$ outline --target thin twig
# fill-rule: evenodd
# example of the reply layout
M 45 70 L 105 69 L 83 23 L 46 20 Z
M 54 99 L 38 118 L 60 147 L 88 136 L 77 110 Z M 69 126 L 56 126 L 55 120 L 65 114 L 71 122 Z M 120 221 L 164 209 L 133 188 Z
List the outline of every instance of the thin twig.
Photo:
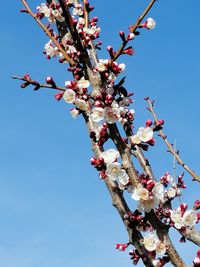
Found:
M 71 65 L 75 65 L 75 64 L 74 60 L 69 57 L 66 52 L 53 36 L 52 36 L 50 32 L 42 23 L 37 17 L 31 10 L 29 6 L 26 1 L 27 0 L 21 0 L 24 5 L 25 6 L 27 11 L 35 20 L 48 36 L 52 41 L 58 49 L 62 54 L 66 61 L 68 61 Z
M 66 89 L 58 86 L 56 85 L 52 86 L 54 85 L 45 84 L 41 84 L 37 82 L 38 87 L 41 88 L 53 89 L 61 91 L 64 91 L 62 92 L 66 91 Z M 34 80 L 30 80 L 23 77 L 16 76 L 12 76 L 13 79 L 15 79 L 23 81 L 29 83 L 31 85 L 36 85 L 36 82 Z
M 89 26 L 89 14 L 87 8 L 87 2 L 88 4 L 87 0 L 83 0 L 84 4 L 84 12 L 85 26 L 87 29 Z
M 157 0 L 151 0 L 151 1 L 144 11 L 143 12 L 139 17 L 134 26 L 131 27 L 131 32 L 134 33 L 137 29 L 139 26 L 141 22 L 150 10 L 156 1 Z M 113 59 L 112 58 L 112 62 L 116 60 L 122 53 L 124 49 L 129 41 L 130 40 L 124 40 L 121 46 L 116 53 Z
M 167 146 L 169 151 L 175 158 L 178 163 L 192 176 L 194 180 L 200 182 L 200 178 L 199 176 L 195 174 L 195 172 L 190 169 L 183 161 L 180 157 L 179 154 L 175 151 L 173 147 L 167 139 L 167 138 L 162 129 L 158 131 L 160 136 L 163 140 Z M 148 99 L 147 100 L 147 101 L 149 105 L 149 110 L 152 114 L 153 115 L 156 126 L 159 126 L 159 122 L 156 114 L 154 110 L 152 102 Z

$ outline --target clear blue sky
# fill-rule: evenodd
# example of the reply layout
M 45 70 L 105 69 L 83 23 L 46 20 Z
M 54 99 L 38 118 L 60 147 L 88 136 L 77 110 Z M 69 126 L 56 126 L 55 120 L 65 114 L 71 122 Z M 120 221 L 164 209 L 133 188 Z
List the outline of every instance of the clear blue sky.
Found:
M 85 127 L 81 118 L 73 120 L 69 113 L 69 107 L 63 103 L 54 101 L 54 92 L 42 90 L 34 93 L 31 89 L 21 90 L 17 81 L 11 80 L 11 75 L 29 73 L 33 78 L 43 81 L 46 76 L 53 74 L 58 84 L 63 85 L 65 80 L 69 80 L 70 76 L 67 72 L 65 66 L 52 61 L 47 61 L 42 54 L 43 47 L 47 40 L 42 32 L 28 15 L 19 13 L 22 1 L 3 1 L 2 6 L 1 56 L 1 75 L 0 120 L 1 124 L 0 155 L 0 266 L 5 267 L 99 267 L 106 266 L 126 267 L 131 266 L 127 253 L 120 253 L 113 248 L 115 243 L 127 241 L 127 235 L 119 218 L 111 203 L 110 197 L 102 181 L 99 180 L 96 171 L 88 164 L 92 154 Z M 200 77 L 200 41 L 199 16 L 200 4 L 199 0 L 171 0 L 163 1 L 159 0 L 149 15 L 158 22 L 155 31 L 144 31 L 133 44 L 137 54 L 132 57 L 123 57 L 120 61 L 126 63 L 127 88 L 135 93 L 136 127 L 143 125 L 146 119 L 151 118 L 142 99 L 147 95 L 156 100 L 156 111 L 166 121 L 165 130 L 172 143 L 176 138 L 183 160 L 200 174 L 199 157 L 200 143 L 199 139 L 200 125 L 199 121 Z M 102 31 L 101 38 L 105 48 L 110 44 L 117 48 L 121 42 L 118 36 L 119 30 L 127 30 L 128 25 L 133 24 L 148 1 L 143 0 L 127 1 L 100 1 L 94 0 L 90 2 L 97 7 L 93 14 L 98 15 Z M 149 154 L 158 179 L 167 170 L 172 171 L 172 159 L 159 139 L 155 148 Z M 194 182 L 191 186 L 191 178 L 186 174 L 186 181 L 188 181 L 188 193 L 182 199 L 192 205 L 192 199 L 198 198 L 200 186 Z M 189 244 L 185 245 L 177 244 L 188 265 L 195 256 L 195 250 Z M 101 53 L 101 57 L 107 57 L 106 53 Z M 39 1 L 30 1 L 38 5 Z

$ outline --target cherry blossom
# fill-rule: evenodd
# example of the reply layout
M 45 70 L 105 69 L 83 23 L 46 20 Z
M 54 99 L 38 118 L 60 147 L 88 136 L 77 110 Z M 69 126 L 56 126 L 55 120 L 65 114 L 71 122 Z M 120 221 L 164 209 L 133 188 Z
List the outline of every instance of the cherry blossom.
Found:
M 77 81 L 77 85 L 80 89 L 84 88 L 88 88 L 90 85 L 90 83 L 87 79 L 86 81 L 84 77 L 81 78 L 81 79 Z
M 146 25 L 147 29 L 154 29 L 156 25 L 156 23 L 154 19 L 152 18 L 148 18 L 146 21 Z
M 121 170 L 121 165 L 117 162 L 111 162 L 113 163 L 109 163 L 107 164 L 106 173 L 107 175 L 111 180 L 116 181 L 119 175 L 119 171 Z
M 181 229 L 183 227 L 191 227 L 195 225 L 197 221 L 197 213 L 193 210 L 189 210 L 183 213 L 180 207 L 179 208 L 175 210 L 171 210 L 170 213 L 170 217 L 174 225 L 177 229 Z
M 107 162 L 107 164 L 115 162 L 119 157 L 120 156 L 118 151 L 114 149 L 109 149 L 101 153 L 101 156 L 104 160 L 106 164 Z
M 99 107 L 94 107 L 96 108 L 93 108 L 92 112 L 91 117 L 94 122 L 99 122 L 103 120 L 105 115 L 105 110 L 103 108 Z
M 153 132 L 152 128 L 148 127 L 147 128 L 141 127 L 140 127 L 137 132 L 137 135 L 141 141 L 142 142 L 146 142 L 150 141 L 153 137 Z
M 79 115 L 79 111 L 77 109 L 73 108 L 73 110 L 72 108 L 70 112 L 71 114 L 74 119 Z
M 85 101 L 85 100 L 77 98 L 74 103 L 78 109 L 83 110 L 83 111 L 87 110 L 87 105 Z
M 66 101 L 64 102 L 70 103 L 74 103 L 74 102 L 76 98 L 76 93 L 71 89 L 69 89 L 65 91 L 63 97 L 63 99 Z

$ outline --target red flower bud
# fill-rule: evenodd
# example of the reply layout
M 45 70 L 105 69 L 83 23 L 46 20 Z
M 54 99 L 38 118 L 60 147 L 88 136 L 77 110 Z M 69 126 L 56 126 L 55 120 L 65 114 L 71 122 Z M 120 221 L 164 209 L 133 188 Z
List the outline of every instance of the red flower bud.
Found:
M 146 123 L 146 127 L 151 127 L 153 123 L 152 120 L 147 120 Z
M 57 101 L 60 101 L 62 99 L 64 92 L 60 93 L 54 95 Z
M 95 166 L 97 162 L 97 159 L 94 157 L 93 156 L 90 160 L 91 165 L 94 165 Z

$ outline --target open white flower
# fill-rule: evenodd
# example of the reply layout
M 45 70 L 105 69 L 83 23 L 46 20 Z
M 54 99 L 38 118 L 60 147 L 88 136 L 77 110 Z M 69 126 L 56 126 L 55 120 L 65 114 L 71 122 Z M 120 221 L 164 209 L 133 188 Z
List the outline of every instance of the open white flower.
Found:
M 84 111 L 87 110 L 87 106 L 86 102 L 82 99 L 77 98 L 75 101 L 75 104 L 77 108 Z
M 84 88 L 88 88 L 90 85 L 90 83 L 87 79 L 86 81 L 84 77 L 81 78 L 81 79 L 77 81 L 77 85 L 80 89 Z
M 197 213 L 193 210 L 189 210 L 184 212 L 184 214 L 182 214 L 180 206 L 179 208 L 175 210 L 171 210 L 170 213 L 171 220 L 174 222 L 174 226 L 178 229 L 181 229 L 183 227 L 191 227 L 195 225 L 197 221 Z
M 121 168 L 120 164 L 118 162 L 114 162 L 112 163 L 108 163 L 107 166 L 106 173 L 109 178 L 114 181 L 116 181 L 119 175 L 119 172 Z
M 43 13 L 45 17 L 48 17 L 46 18 L 50 17 L 51 13 L 51 11 L 46 4 L 47 3 L 42 3 L 41 5 L 37 7 L 38 12 Z
M 157 246 L 159 242 L 159 240 L 155 233 L 152 233 L 143 238 L 143 242 L 144 246 L 147 250 L 151 252 L 156 250 Z
M 97 142 L 100 138 L 100 133 L 103 127 L 103 125 L 102 124 L 98 122 L 94 122 L 93 127 L 94 132 L 95 132 Z
M 116 122 L 120 117 L 120 112 L 119 108 L 106 107 L 105 110 L 105 119 L 107 123 L 111 124 Z
M 91 118 L 94 122 L 99 122 L 104 119 L 105 112 L 103 108 L 99 107 L 95 107 L 92 111 Z
M 79 114 L 79 111 L 77 109 L 73 108 L 73 110 L 72 108 L 70 112 L 73 118 L 76 119 L 76 118 Z
M 156 202 L 161 203 L 159 202 L 163 202 L 164 198 L 164 188 L 162 184 L 158 182 L 156 182 L 155 185 L 152 190 L 153 195 L 156 201 Z
M 97 71 L 102 72 L 106 71 L 107 70 L 107 66 L 104 66 L 106 65 L 101 62 L 99 62 L 98 64 L 97 62 L 96 69 Z
M 171 210 L 170 213 L 170 217 L 173 222 L 174 222 L 174 226 L 178 229 L 181 229 L 184 225 L 182 217 L 182 214 L 180 208 L 176 209 L 178 210 Z
M 52 41 L 51 40 L 47 42 L 44 47 L 45 51 L 47 56 L 51 57 L 51 58 L 57 55 L 58 53 L 58 52 L 57 48 L 55 48 Z
M 130 137 L 130 141 L 132 145 L 139 145 L 141 142 L 140 137 L 138 135 L 134 135 Z
M 146 27 L 149 29 L 154 29 L 156 25 L 156 23 L 154 19 L 152 18 L 148 18 L 146 22 Z
M 172 199 L 176 196 L 177 192 L 177 189 L 173 188 L 175 187 L 170 187 L 167 191 L 167 196 L 171 199 Z
M 137 132 L 137 135 L 142 142 L 146 142 L 150 141 L 153 137 L 153 130 L 149 127 L 143 128 L 145 127 L 140 127 Z
M 185 212 L 182 219 L 185 226 L 190 226 L 190 227 L 196 224 L 197 220 L 197 213 L 193 210 L 189 210 Z
M 119 182 L 122 186 L 126 186 L 129 182 L 129 177 L 125 170 L 124 169 L 120 169 L 118 173 L 119 181 Z
M 65 91 L 63 95 L 63 98 L 65 102 L 69 103 L 73 103 L 75 101 L 76 93 L 71 89 L 69 89 Z
M 142 186 L 143 185 L 138 185 L 138 186 L 136 189 L 135 187 L 132 194 L 132 198 L 137 201 L 141 201 L 139 200 L 145 201 L 149 199 L 149 191 Z
M 103 158 L 105 163 L 107 164 L 115 162 L 119 157 L 120 156 L 118 151 L 114 149 L 109 149 L 107 150 L 103 152 L 102 152 L 100 156 Z
M 67 46 L 67 42 L 73 42 L 73 40 L 70 32 L 68 32 L 63 36 L 62 40 L 62 44 L 66 47 Z

